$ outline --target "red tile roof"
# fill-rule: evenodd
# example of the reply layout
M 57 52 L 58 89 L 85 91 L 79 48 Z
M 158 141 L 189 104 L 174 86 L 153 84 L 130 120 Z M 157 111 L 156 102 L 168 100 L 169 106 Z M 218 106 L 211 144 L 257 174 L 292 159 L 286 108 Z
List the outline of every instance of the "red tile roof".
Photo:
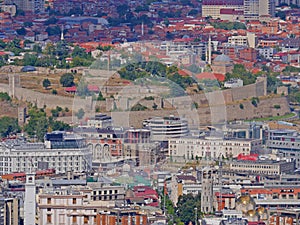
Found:
M 203 79 L 210 79 L 214 80 L 217 79 L 219 81 L 224 81 L 225 79 L 225 75 L 216 73 L 206 72 L 202 72 L 204 73 L 200 73 L 196 75 L 196 78 L 200 80 Z

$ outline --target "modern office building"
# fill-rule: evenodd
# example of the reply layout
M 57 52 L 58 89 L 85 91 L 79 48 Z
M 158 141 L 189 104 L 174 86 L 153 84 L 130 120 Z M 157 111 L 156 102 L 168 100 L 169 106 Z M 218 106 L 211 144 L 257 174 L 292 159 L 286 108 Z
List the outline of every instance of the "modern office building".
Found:
M 300 137 L 297 131 L 293 130 L 283 129 L 279 129 L 277 130 L 268 130 L 267 132 L 267 136 L 266 145 L 269 149 L 276 150 L 277 150 L 279 154 L 283 157 L 292 161 L 296 161 L 295 162 L 296 169 L 300 167 Z
M 44 169 L 51 168 L 55 168 L 56 173 L 64 173 L 68 171 L 74 171 L 76 172 L 87 171 L 91 169 L 92 153 L 86 143 L 85 139 L 77 135 L 64 132 L 53 132 L 45 135 L 45 143 L 30 143 L 20 139 L 14 140 L 7 140 L 4 142 L 0 143 L 0 174 L 6 174 L 14 172 L 25 172 L 38 170 L 42 165 Z
M 154 141 L 168 141 L 169 138 L 178 138 L 187 136 L 189 132 L 187 120 L 171 115 L 172 116 L 160 118 L 162 117 L 155 117 L 150 119 L 143 122 L 144 126 L 151 130 L 151 140 Z

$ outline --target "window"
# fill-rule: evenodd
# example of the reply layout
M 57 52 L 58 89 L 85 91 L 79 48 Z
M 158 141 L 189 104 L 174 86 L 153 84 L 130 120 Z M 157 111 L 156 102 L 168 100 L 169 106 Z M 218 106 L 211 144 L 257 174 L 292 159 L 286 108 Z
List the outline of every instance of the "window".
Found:
M 73 198 L 73 202 L 72 200 L 73 204 L 76 204 L 76 198 Z
M 72 219 L 72 223 L 77 223 L 77 216 L 73 216 Z
M 88 216 L 84 216 L 84 224 L 88 224 L 89 220 Z
M 51 204 L 51 198 L 47 198 L 47 204 Z
M 49 215 L 47 215 L 47 223 L 52 223 L 51 218 L 51 214 Z

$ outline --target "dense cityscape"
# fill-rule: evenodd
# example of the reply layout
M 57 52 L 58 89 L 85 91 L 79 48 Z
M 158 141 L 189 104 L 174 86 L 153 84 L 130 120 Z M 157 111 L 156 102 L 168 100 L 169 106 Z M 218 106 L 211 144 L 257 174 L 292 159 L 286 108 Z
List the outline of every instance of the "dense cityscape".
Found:
M 223 225 L 300 225 L 300 0 L 108 0 L 0 0 L 0 225 Z

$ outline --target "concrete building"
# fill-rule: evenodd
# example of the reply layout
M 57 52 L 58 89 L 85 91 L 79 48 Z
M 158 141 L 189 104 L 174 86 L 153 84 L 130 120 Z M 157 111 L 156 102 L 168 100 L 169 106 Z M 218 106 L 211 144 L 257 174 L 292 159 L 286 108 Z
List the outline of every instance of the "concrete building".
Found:
M 276 49 L 274 48 L 268 47 L 264 47 L 266 48 L 257 48 L 259 55 L 260 55 L 264 58 L 268 60 L 272 60 L 273 59 L 273 55 L 276 53 Z
M 24 211 L 24 225 L 31 225 L 36 224 L 36 193 L 35 174 L 33 173 L 30 173 L 26 174 L 25 192 Z
M 233 9 L 237 11 L 243 11 L 244 7 L 243 0 L 203 0 L 202 3 L 202 16 L 205 17 L 211 16 L 214 19 L 221 18 L 220 11 L 222 9 Z
M 202 170 L 202 175 L 201 180 L 202 184 L 201 193 L 201 212 L 206 213 L 210 213 L 214 211 L 213 206 L 213 198 L 214 200 L 213 191 L 213 181 L 214 173 L 216 173 L 216 171 L 212 168 L 207 167 Z
M 254 187 L 256 186 L 250 187 L 246 187 L 241 189 L 241 193 L 242 195 L 247 194 L 251 196 L 255 202 L 257 207 L 261 206 L 269 209 L 273 209 L 283 208 L 281 209 L 292 207 L 296 207 L 298 208 L 300 204 L 300 192 L 299 185 L 291 185 L 287 184 L 287 185 L 274 186 Z
M 295 163 L 293 162 L 282 161 L 266 160 L 249 161 L 245 160 L 236 160 L 229 162 L 229 169 L 232 171 L 245 173 L 258 174 L 274 175 L 289 174 L 293 174 L 295 169 Z
M 275 0 L 244 0 L 244 19 L 247 20 L 259 20 L 261 16 L 269 16 L 274 17 L 275 15 Z
M 16 5 L 17 7 L 17 9 L 22 10 L 26 12 L 38 13 L 42 13 L 45 12 L 45 1 L 43 0 L 8 0 L 4 2 L 11 2 L 11 3 Z
M 102 114 L 98 114 L 100 115 L 95 115 L 95 117 L 91 118 L 90 117 L 87 121 L 87 125 L 88 127 L 99 128 L 106 128 L 110 126 L 112 126 L 112 118 L 109 116 Z
M 19 225 L 20 223 L 20 214 L 19 199 L 17 198 L 0 196 L 0 224 L 7 225 Z
M 196 138 L 182 138 L 178 139 L 174 138 L 170 139 L 168 143 L 168 151 L 170 160 L 175 160 L 182 158 L 189 160 L 197 157 L 204 158 L 218 159 L 223 156 L 227 158 L 232 157 L 236 157 L 240 154 L 248 155 L 250 152 L 259 150 L 261 147 L 261 140 L 257 139 L 228 139 L 228 140 L 220 138 L 211 137 L 211 138 L 202 139 Z
M 248 37 L 246 36 L 239 35 L 237 36 L 232 36 L 228 37 L 228 43 L 229 45 L 238 46 L 248 46 Z
M 281 156 L 292 161 L 296 161 L 295 162 L 296 169 L 300 167 L 300 137 L 297 131 L 293 130 L 281 129 L 279 130 L 268 130 L 267 132 L 267 136 L 266 145 L 269 149 L 276 150 L 280 155 Z
M 300 6 L 300 0 L 276 0 L 275 3 L 276 6 L 280 6 L 279 5 L 284 3 L 285 4 L 291 5 L 292 4 L 299 6 Z
M 171 115 L 172 116 L 160 118 L 162 117 L 155 117 L 148 120 L 145 120 L 143 123 L 144 126 L 150 129 L 151 133 L 151 137 L 152 141 L 168 141 L 169 138 L 176 138 L 183 137 L 187 136 L 189 132 L 187 120 Z
M 89 224 L 114 225 L 120 224 L 121 225 L 133 224 L 133 220 L 138 225 L 147 225 L 147 216 L 140 213 L 140 210 L 123 206 L 122 208 L 115 208 L 114 202 L 119 199 L 124 197 L 125 192 L 123 187 L 107 187 L 99 188 L 95 187 L 91 188 L 87 187 L 77 187 L 79 186 L 68 189 L 56 189 L 55 191 L 45 190 L 38 195 L 39 203 L 39 225 L 60 224 L 76 224 L 80 225 Z
M 43 164 L 43 169 L 52 168 L 56 169 L 56 173 L 64 173 L 68 171 L 80 172 L 90 170 L 92 159 L 92 153 L 88 147 L 84 138 L 77 135 L 64 132 L 54 132 L 46 134 L 44 143 L 29 143 L 22 139 L 12 140 L 7 140 L 0 145 L 0 174 L 6 174 L 14 172 L 26 172 L 36 170 Z

